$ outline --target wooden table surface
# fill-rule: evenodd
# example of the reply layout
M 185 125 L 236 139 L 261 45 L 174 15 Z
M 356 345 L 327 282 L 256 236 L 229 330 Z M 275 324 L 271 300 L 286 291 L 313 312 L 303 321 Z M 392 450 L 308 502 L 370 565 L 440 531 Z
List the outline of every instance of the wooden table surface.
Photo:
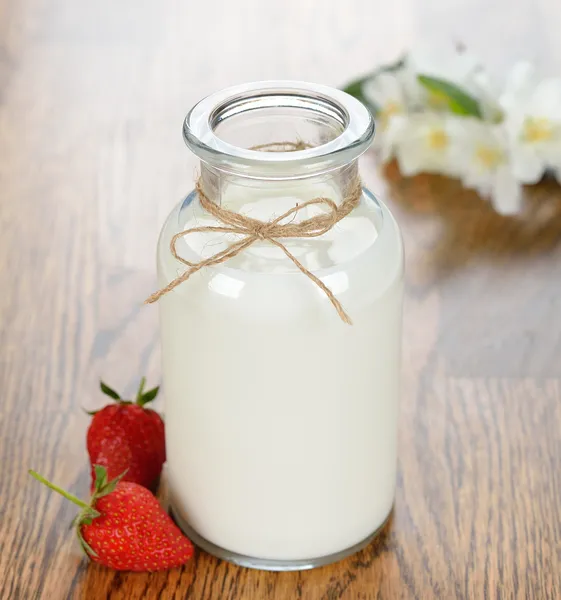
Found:
M 159 228 L 170 209 L 191 188 L 196 161 L 183 146 L 180 129 L 183 115 L 202 95 L 237 82 L 271 78 L 293 78 L 340 85 L 426 37 L 453 37 L 474 50 L 499 71 L 518 58 L 531 57 L 548 73 L 561 74 L 561 6 L 557 0 L 396 1 L 381 4 L 368 0 L 201 1 L 77 0 L 4 0 L 0 13 L 0 226 L 0 383 L 0 596 L 2 600 L 63 599 L 309 599 L 482 598 L 559 599 L 561 590 L 561 192 L 553 181 L 529 190 L 527 213 L 522 221 L 497 217 L 480 199 L 451 182 L 430 176 L 401 181 L 393 168 L 382 177 L 371 154 L 362 159 L 362 172 L 369 186 L 389 202 L 404 230 L 407 259 L 403 380 L 398 491 L 393 520 L 381 538 L 361 553 L 336 565 L 304 573 L 271 574 L 237 568 L 201 553 L 185 568 L 157 574 L 119 574 L 87 563 L 68 528 L 75 508 L 30 479 L 26 469 L 34 468 L 77 494 L 87 495 L 89 480 L 84 436 L 89 419 L 80 408 L 101 406 L 98 377 L 130 393 L 143 373 L 155 384 L 160 376 L 156 309 L 141 302 L 155 287 L 154 251 Z

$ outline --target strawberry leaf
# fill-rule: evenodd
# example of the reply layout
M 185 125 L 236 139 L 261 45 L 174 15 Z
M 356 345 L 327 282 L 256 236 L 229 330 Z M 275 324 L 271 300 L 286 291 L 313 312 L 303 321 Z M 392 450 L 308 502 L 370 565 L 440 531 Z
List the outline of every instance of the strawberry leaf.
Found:
M 113 399 L 117 401 L 121 399 L 118 393 L 114 390 L 108 386 L 102 381 L 100 381 L 100 388 L 102 392 Z
M 83 537 L 79 527 L 77 527 L 77 536 L 80 544 L 82 548 L 86 555 L 95 557 L 99 556 L 97 554 L 85 540 Z
M 96 490 L 100 490 L 107 485 L 107 472 L 106 468 L 100 465 L 94 465 L 95 477 L 95 482 Z
M 144 394 L 137 400 L 137 404 L 141 406 L 143 406 L 153 401 L 156 397 L 159 391 L 159 386 L 157 386 Z
M 92 502 L 93 503 L 98 499 L 102 497 L 106 496 L 110 494 L 114 491 L 118 484 L 127 473 L 128 469 L 112 480 L 107 482 L 106 468 L 99 465 L 95 465 L 94 468 L 96 472 L 96 490 L 93 497 Z M 99 486 L 97 476 L 98 468 L 106 473 L 103 477 L 103 486 Z
M 83 524 L 90 525 L 95 518 L 101 516 L 101 513 L 94 508 L 90 506 L 88 506 L 81 511 L 75 518 L 72 522 L 72 526 L 78 527 Z

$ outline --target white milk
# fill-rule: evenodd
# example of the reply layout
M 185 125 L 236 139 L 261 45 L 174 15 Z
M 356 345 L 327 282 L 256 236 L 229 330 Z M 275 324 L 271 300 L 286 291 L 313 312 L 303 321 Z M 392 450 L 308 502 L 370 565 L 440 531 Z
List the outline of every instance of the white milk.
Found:
M 292 561 L 320 557 L 340 552 L 367 538 L 385 522 L 393 504 L 396 475 L 396 443 L 400 349 L 403 257 L 400 235 L 390 212 L 365 195 L 360 207 L 328 233 L 311 241 L 287 241 L 287 248 L 331 288 L 353 320 L 354 326 L 345 325 L 321 290 L 290 263 L 279 249 L 261 241 L 224 265 L 203 270 L 160 300 L 166 415 L 166 433 L 169 479 L 174 511 L 205 539 L 232 552 L 263 559 Z M 325 194 L 338 201 L 333 188 L 294 184 L 289 188 L 270 192 L 235 188 L 227 189 L 221 200 L 228 207 L 263 220 L 280 214 L 298 202 Z M 210 223 L 196 202 L 171 214 L 161 235 L 158 257 L 160 284 L 166 285 L 182 268 L 169 253 L 169 240 L 176 231 Z M 186 258 L 208 257 L 236 238 L 213 233 L 188 235 L 178 246 Z

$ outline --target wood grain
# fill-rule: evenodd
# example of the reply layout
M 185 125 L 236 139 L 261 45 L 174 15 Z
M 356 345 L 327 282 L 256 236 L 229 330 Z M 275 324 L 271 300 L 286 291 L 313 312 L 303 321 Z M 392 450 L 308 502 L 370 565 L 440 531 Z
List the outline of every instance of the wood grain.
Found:
M 159 228 L 170 209 L 191 187 L 196 163 L 181 144 L 180 123 L 187 109 L 203 95 L 232 83 L 267 78 L 295 78 L 339 85 L 428 36 L 460 39 L 500 70 L 521 56 L 535 59 L 546 72 L 561 73 L 561 9 L 557 0 L 513 0 L 450 2 L 403 0 L 382 4 L 366 0 L 205 1 L 5 0 L 0 9 L 0 290 L 0 596 L 3 600 L 64 599 L 240 599 L 303 600 L 430 598 L 556 599 L 561 597 L 561 195 L 553 181 L 528 190 L 528 212 L 523 221 L 498 217 L 474 194 L 435 176 L 401 180 L 391 166 L 382 178 L 371 155 L 364 158 L 362 170 L 369 187 L 389 200 L 404 230 L 408 264 L 398 494 L 393 519 L 380 539 L 360 554 L 333 566 L 303 573 L 273 574 L 240 569 L 201 553 L 184 569 L 149 575 L 118 574 L 87 563 L 68 529 L 74 508 L 28 478 L 27 469 L 32 467 L 78 494 L 86 494 L 88 486 L 84 437 L 88 420 L 79 407 L 99 405 L 98 377 L 130 392 L 143 373 L 154 383 L 160 378 L 156 312 L 141 302 L 155 287 L 154 250 Z

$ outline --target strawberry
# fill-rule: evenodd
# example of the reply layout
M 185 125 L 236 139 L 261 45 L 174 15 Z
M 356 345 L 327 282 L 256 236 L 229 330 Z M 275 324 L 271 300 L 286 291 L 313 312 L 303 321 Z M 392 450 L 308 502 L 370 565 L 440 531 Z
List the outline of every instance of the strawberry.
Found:
M 116 402 L 94 413 L 87 434 L 87 448 L 91 465 L 92 487 L 95 480 L 94 464 L 106 467 L 109 479 L 113 479 L 125 471 L 124 480 L 134 482 L 153 490 L 157 486 L 162 467 L 166 459 L 165 448 L 164 423 L 158 413 L 145 407 L 149 402 L 153 401 L 159 390 L 158 386 L 144 393 L 145 378 L 142 378 L 135 401 L 124 400 L 112 389 L 101 381 L 100 386 L 102 391 Z
M 133 571 L 156 571 L 170 569 L 182 565 L 192 557 L 194 551 L 193 546 L 174 523 L 149 490 L 135 483 L 123 481 L 123 474 L 111 481 L 107 480 L 107 471 L 104 467 L 97 465 L 93 468 L 96 476 L 93 494 L 89 503 L 84 502 L 50 482 L 34 471 L 28 471 L 32 476 L 76 504 L 82 509 L 73 522 L 82 547 L 91 560 L 116 570 Z

